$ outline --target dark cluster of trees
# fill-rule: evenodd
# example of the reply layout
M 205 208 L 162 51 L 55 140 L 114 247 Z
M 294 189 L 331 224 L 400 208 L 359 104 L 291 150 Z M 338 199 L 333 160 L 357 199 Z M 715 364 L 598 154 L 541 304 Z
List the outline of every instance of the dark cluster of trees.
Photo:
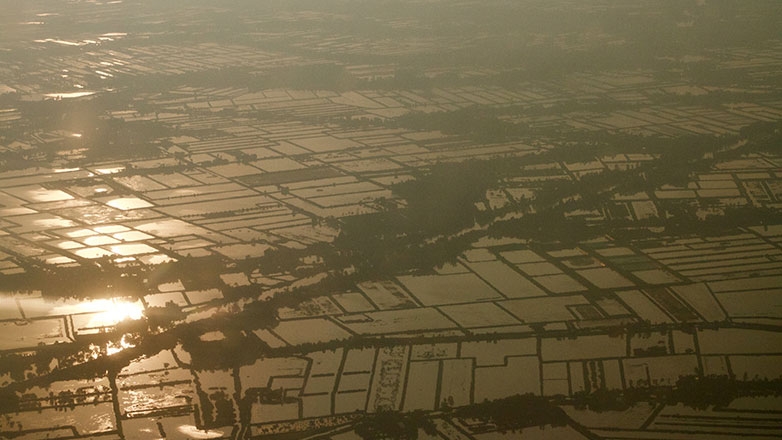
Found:
M 376 414 L 365 416 L 355 428 L 355 432 L 364 440 L 417 440 L 419 436 L 419 428 L 427 434 L 431 436 L 437 436 L 437 431 L 433 422 L 428 418 L 424 412 L 418 411 L 410 413 L 404 413 L 392 411 L 381 411 Z
M 462 235 L 454 235 L 475 225 L 478 210 L 474 204 L 484 199 L 485 193 L 497 180 L 499 161 L 469 161 L 460 163 L 445 163 L 436 165 L 415 180 L 396 185 L 393 190 L 408 202 L 406 208 L 357 217 L 343 219 L 340 235 L 334 243 L 340 253 L 349 257 L 360 270 L 375 274 L 392 273 L 415 267 L 430 267 L 455 258 L 469 244 L 469 237 Z
M 759 152 L 763 152 L 775 154 L 782 152 L 782 121 L 777 121 L 773 122 L 758 122 L 741 129 L 739 134 L 741 138 L 747 141 L 742 147 L 735 149 L 734 155 L 746 153 Z
M 517 139 L 522 136 L 531 134 L 529 128 L 524 125 L 504 121 L 499 118 L 500 114 L 497 110 L 476 106 L 473 106 L 453 111 L 428 113 L 418 112 L 412 112 L 385 122 L 384 125 L 391 127 L 400 127 L 415 130 L 437 130 L 447 134 L 462 135 L 478 142 L 498 142 L 510 139 Z
M 480 403 L 475 405 L 454 409 L 453 415 L 460 418 L 474 418 L 486 421 L 496 426 L 498 431 L 516 431 L 523 428 L 548 425 L 555 426 L 563 426 L 567 424 L 569 419 L 562 409 L 558 407 L 548 399 L 530 394 L 517 395 L 502 399 Z
M 197 391 L 200 404 L 200 411 L 196 413 L 196 420 L 197 426 L 209 429 L 234 425 L 236 422 L 236 413 L 234 409 L 231 396 L 223 390 L 217 390 L 210 393 L 200 390 Z
M 527 395 L 517 395 L 506 398 L 453 409 L 445 409 L 443 416 L 464 419 L 478 420 L 501 432 L 515 432 L 524 428 L 542 426 L 565 426 L 569 419 L 563 410 L 547 399 L 529 394 Z M 419 429 L 431 436 L 438 436 L 437 430 L 430 416 L 421 411 L 406 413 L 391 411 L 382 411 L 373 415 L 367 415 L 355 428 L 356 433 L 364 440 L 387 439 L 392 440 L 414 440 L 418 438 Z
M 640 402 L 658 402 L 672 405 L 681 404 L 694 408 L 703 409 L 710 407 L 724 408 L 737 398 L 741 397 L 764 396 L 782 396 L 782 380 L 776 379 L 749 380 L 716 375 L 704 376 L 690 375 L 681 377 L 674 387 L 647 387 L 629 388 L 625 390 L 610 390 L 603 388 L 586 392 L 577 393 L 574 397 L 572 402 L 578 408 L 587 408 L 596 412 L 611 411 L 623 411 Z
M 59 151 L 83 148 L 87 160 L 127 159 L 155 157 L 160 155 L 159 139 L 173 135 L 176 130 L 154 121 L 138 121 L 126 122 L 120 119 L 108 118 L 104 115 L 107 109 L 120 107 L 124 102 L 128 105 L 137 105 L 128 94 L 112 93 L 85 98 L 59 101 L 52 100 L 19 102 L 18 106 L 28 124 L 19 126 L 15 132 L 8 133 L 16 139 L 23 139 L 31 132 L 63 130 L 81 134 L 79 138 L 69 138 L 53 143 L 40 145 L 36 152 L 51 155 Z
M 501 172 L 500 167 L 502 163 L 500 160 L 477 160 L 457 163 L 444 163 L 433 166 L 424 174 L 414 179 L 394 186 L 393 191 L 407 201 L 405 232 L 410 232 L 430 235 L 449 234 L 473 225 L 475 221 L 475 203 L 484 200 L 486 191 L 496 184 Z

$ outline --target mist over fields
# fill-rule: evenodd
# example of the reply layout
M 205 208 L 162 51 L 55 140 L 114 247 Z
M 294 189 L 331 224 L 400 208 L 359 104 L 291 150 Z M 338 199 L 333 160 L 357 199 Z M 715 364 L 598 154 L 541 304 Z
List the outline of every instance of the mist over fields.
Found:
M 660 439 L 771 438 L 782 423 L 782 34 L 782 3 L 776 1 L 426 0 L 0 1 L 0 364 L 0 438 L 23 439 L 380 439 Z

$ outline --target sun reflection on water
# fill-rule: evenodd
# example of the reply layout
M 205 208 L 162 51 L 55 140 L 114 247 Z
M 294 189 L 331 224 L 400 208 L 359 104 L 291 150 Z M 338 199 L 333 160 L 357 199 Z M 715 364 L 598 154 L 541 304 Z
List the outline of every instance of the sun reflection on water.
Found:
M 71 300 L 50 302 L 42 299 L 25 302 L 26 313 L 47 316 L 74 315 L 84 315 L 89 314 L 89 319 L 84 327 L 92 329 L 107 327 L 112 327 L 124 320 L 137 320 L 142 318 L 144 314 L 144 308 L 140 301 L 135 301 L 120 298 L 100 299 L 75 301 Z
M 141 319 L 143 315 L 143 306 L 138 302 L 131 302 L 114 299 L 100 299 L 92 302 L 95 310 L 101 310 L 93 316 L 89 323 L 89 327 L 99 327 L 112 326 L 126 319 L 135 320 Z
M 178 429 L 181 433 L 186 435 L 190 438 L 197 439 L 207 439 L 218 438 L 223 437 L 224 433 L 222 431 L 210 430 L 199 430 L 196 426 L 190 425 L 181 425 Z
M 120 341 L 113 343 L 109 343 L 106 348 L 106 354 L 110 356 L 116 353 L 118 353 L 126 349 L 135 347 L 135 344 L 128 341 L 127 335 L 123 335 Z

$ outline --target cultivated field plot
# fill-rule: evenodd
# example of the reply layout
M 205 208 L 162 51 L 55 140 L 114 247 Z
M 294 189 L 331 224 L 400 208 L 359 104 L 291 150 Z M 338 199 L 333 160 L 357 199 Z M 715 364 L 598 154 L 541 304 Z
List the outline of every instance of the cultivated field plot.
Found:
M 398 277 L 399 281 L 423 304 L 427 306 L 436 305 L 467 303 L 491 299 L 501 298 L 500 294 L 474 274 L 455 274 L 451 275 L 411 276 Z

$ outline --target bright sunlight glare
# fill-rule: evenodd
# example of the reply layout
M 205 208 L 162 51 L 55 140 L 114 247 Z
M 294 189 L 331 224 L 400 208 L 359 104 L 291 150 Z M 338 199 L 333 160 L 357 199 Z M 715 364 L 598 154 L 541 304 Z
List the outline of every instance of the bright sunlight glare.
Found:
M 143 316 L 143 306 L 138 302 L 130 302 L 114 299 L 103 299 L 93 301 L 93 305 L 99 312 L 94 315 L 90 322 L 89 326 L 94 327 L 109 326 L 114 325 L 126 319 L 137 320 Z

